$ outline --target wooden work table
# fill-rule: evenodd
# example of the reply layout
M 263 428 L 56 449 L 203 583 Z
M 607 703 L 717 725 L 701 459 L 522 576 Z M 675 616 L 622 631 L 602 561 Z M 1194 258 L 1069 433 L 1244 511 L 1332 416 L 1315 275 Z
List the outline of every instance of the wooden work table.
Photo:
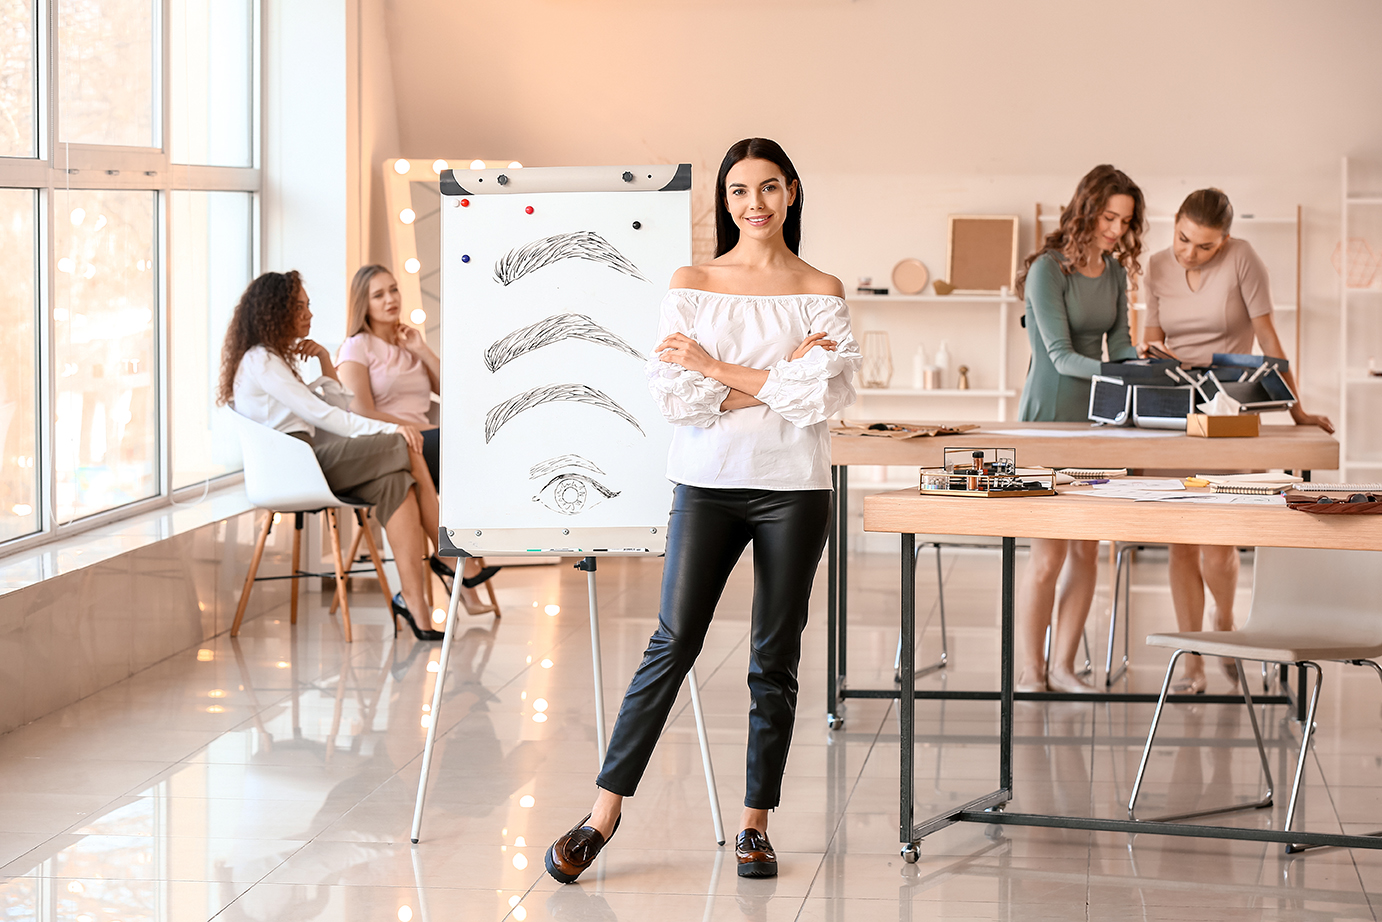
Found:
M 864 498 L 865 531 L 899 533 L 901 548 L 901 653 L 898 696 L 901 751 L 900 833 L 906 860 L 917 860 L 919 839 L 954 822 L 1004 823 L 1115 832 L 1229 838 L 1297 844 L 1382 848 L 1382 838 L 1268 829 L 1006 812 L 1005 807 L 1013 796 L 1013 723 L 1015 640 L 1015 537 L 1075 538 L 1154 543 L 1213 543 L 1233 545 L 1382 550 L 1382 515 L 1314 515 L 1292 510 L 1284 505 L 1219 505 L 1147 501 L 1071 495 L 1089 488 L 1065 487 L 1054 496 L 1023 498 L 924 496 L 917 488 L 877 494 Z M 1002 538 L 1000 706 L 998 789 L 965 805 L 913 824 L 916 689 L 915 646 L 915 535 L 940 532 Z M 932 697 L 955 696 L 942 691 Z
M 1339 442 L 1315 426 L 1263 426 L 1259 436 L 1251 438 L 1203 438 L 1187 436 L 1184 431 L 1095 427 L 1087 423 L 1016 422 L 1010 423 L 984 423 L 982 428 L 961 434 L 907 439 L 839 435 L 831 432 L 832 465 L 884 465 L 941 466 L 943 448 L 1015 448 L 1019 466 L 1164 469 L 1190 469 L 1198 472 L 1277 469 L 1300 470 L 1336 470 L 1339 465 Z M 1018 431 L 1020 435 L 1003 434 Z
M 1146 430 L 1093 426 L 1087 423 L 997 422 L 963 434 L 906 439 L 832 434 L 833 519 L 828 541 L 827 656 L 827 724 L 835 729 L 843 726 L 842 701 L 849 697 L 870 697 L 875 690 L 847 687 L 848 615 L 849 465 L 887 465 L 912 468 L 905 479 L 916 483 L 918 467 L 940 467 L 944 448 L 1014 448 L 1019 466 L 1176 470 L 1199 473 L 1283 469 L 1297 472 L 1309 479 L 1312 470 L 1338 470 L 1339 442 L 1317 427 L 1263 426 L 1261 435 L 1250 438 L 1198 438 L 1176 430 Z M 936 511 L 920 534 L 1001 535 L 998 531 L 975 532 L 966 518 L 950 519 Z M 1115 537 L 1105 528 L 1092 526 L 1079 534 L 1063 532 L 1064 522 L 1054 532 L 1018 533 L 1023 537 L 1082 537 L 1105 540 Z M 1177 541 L 1232 544 L 1208 529 L 1187 540 L 1164 537 L 1175 530 L 1169 528 L 1144 539 L 1149 543 Z M 1105 683 L 1110 686 L 1123 669 L 1114 670 L 1112 639 L 1107 654 Z M 1121 575 L 1124 555 L 1118 553 L 1113 572 Z M 1196 521 L 1214 521 L 1211 516 L 1196 516 Z M 1252 536 L 1240 544 L 1262 543 Z M 1002 514 L 989 508 L 975 512 Z M 1164 510 L 1173 519 L 1178 510 Z M 1116 575 L 1112 595 L 1117 598 Z

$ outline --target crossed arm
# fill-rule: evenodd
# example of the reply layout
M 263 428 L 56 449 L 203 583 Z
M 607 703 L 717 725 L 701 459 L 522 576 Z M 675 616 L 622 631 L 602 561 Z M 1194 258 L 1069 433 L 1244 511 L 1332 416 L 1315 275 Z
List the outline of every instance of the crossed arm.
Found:
M 661 361 L 680 365 L 689 370 L 698 372 L 731 388 L 730 392 L 719 407 L 723 412 L 763 404 L 755 396 L 768 380 L 769 371 L 720 361 L 712 358 L 696 341 L 681 333 L 672 333 L 654 347 Z M 811 333 L 788 357 L 789 361 L 799 360 L 817 345 L 828 351 L 836 351 L 838 342 L 826 338 L 826 332 Z

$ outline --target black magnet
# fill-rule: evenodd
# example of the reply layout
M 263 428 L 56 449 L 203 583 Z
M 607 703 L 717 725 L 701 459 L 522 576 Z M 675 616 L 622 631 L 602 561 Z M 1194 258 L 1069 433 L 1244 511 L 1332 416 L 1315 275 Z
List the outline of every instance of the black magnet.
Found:
M 501 185 L 507 185 L 509 182 L 507 175 L 503 174 L 498 175 L 496 182 Z
M 641 222 L 635 220 L 632 224 L 632 228 L 635 230 L 641 229 Z
M 622 175 L 623 181 L 628 182 L 633 182 L 635 178 L 633 173 L 629 171 L 625 171 Z

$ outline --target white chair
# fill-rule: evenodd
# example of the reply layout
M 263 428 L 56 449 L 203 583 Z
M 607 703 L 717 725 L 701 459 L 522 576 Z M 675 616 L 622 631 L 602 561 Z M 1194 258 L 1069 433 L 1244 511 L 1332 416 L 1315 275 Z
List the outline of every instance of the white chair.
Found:
M 1256 551 L 1253 599 L 1247 623 L 1240 630 L 1154 634 L 1147 637 L 1148 645 L 1176 648 L 1165 677 L 1128 806 L 1129 817 L 1134 819 L 1137 800 L 1176 664 L 1187 652 L 1234 658 L 1267 785 L 1265 797 L 1256 801 L 1159 818 L 1170 821 L 1271 805 L 1273 783 L 1242 660 L 1295 665 L 1314 671 L 1315 679 L 1302 729 L 1302 740 L 1283 829 L 1291 830 L 1315 720 L 1322 679 L 1321 661 L 1335 661 L 1372 668 L 1382 679 L 1382 668 L 1371 659 L 1382 654 L 1382 552 L 1259 547 Z M 1301 851 L 1304 846 L 1287 845 L 1286 852 Z
M 297 623 L 298 580 L 303 577 L 323 575 L 299 570 L 302 531 L 305 513 L 325 512 L 331 529 L 337 599 L 340 604 L 344 640 L 352 641 L 352 630 L 345 588 L 348 571 L 344 564 L 339 519 L 340 508 L 353 509 L 369 551 L 386 606 L 390 605 L 391 595 L 377 546 L 364 517 L 370 506 L 348 497 L 337 496 L 329 487 L 311 446 L 299 439 L 253 421 L 232 411 L 231 415 L 241 440 L 246 494 L 252 503 L 266 512 L 230 632 L 232 638 L 238 635 L 263 552 L 277 513 L 294 513 L 295 521 L 291 571 L 290 623 Z

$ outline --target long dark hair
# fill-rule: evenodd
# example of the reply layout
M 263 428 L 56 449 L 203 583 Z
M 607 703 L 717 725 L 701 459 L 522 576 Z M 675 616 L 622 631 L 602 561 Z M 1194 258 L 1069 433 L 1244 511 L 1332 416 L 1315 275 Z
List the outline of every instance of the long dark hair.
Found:
M 784 183 L 789 188 L 796 183 L 795 201 L 788 208 L 783 227 L 784 242 L 793 253 L 799 255 L 801 235 L 801 218 L 803 202 L 803 192 L 797 171 L 785 152 L 777 142 L 763 138 L 749 138 L 737 142 L 729 148 L 719 168 L 716 183 L 716 245 L 715 256 L 719 257 L 732 249 L 739 242 L 740 232 L 727 207 L 726 176 L 730 169 L 741 160 L 759 159 L 771 162 L 782 170 Z
M 227 330 L 223 351 L 217 398 L 217 405 L 225 405 L 233 399 L 234 382 L 239 365 L 246 352 L 260 344 L 283 359 L 293 373 L 298 374 L 289 351 L 296 339 L 296 310 L 294 300 L 302 288 L 301 276 L 295 269 L 286 273 L 266 272 L 250 283 L 237 304 Z
M 1122 194 L 1130 196 L 1134 204 L 1133 213 L 1126 230 L 1114 248 L 1113 254 L 1123 266 L 1131 286 L 1140 273 L 1139 260 L 1145 223 L 1145 201 L 1140 189 L 1125 173 L 1105 163 L 1095 167 L 1080 180 L 1072 200 L 1062 211 L 1058 227 L 1046 237 L 1041 247 L 1026 260 L 1016 282 L 1017 296 L 1023 296 L 1026 277 L 1033 263 L 1044 254 L 1052 252 L 1061 257 L 1061 270 L 1067 274 L 1075 268 L 1093 242 L 1099 219 L 1112 196 Z

